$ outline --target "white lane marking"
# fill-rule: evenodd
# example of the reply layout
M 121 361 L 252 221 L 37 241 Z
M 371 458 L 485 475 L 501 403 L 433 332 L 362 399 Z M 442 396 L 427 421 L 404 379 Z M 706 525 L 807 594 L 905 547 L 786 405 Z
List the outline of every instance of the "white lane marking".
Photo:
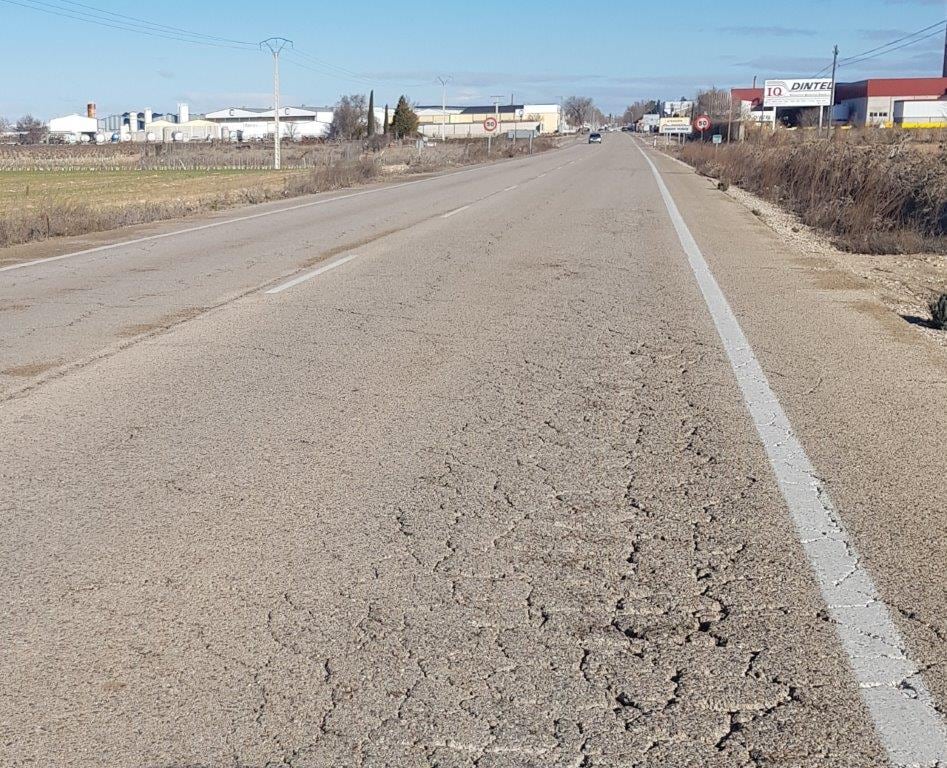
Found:
M 303 274 L 287 282 L 266 291 L 266 294 L 277 294 L 311 279 L 340 266 L 358 257 L 359 254 L 351 254 L 325 265 L 319 268 Z
M 508 192 L 516 189 L 520 185 L 516 184 L 508 187 L 503 190 L 504 192 Z
M 670 216 L 718 332 L 806 554 L 881 741 L 894 766 L 933 766 L 947 763 L 947 729 L 935 706 L 918 664 L 908 657 L 903 640 L 867 570 L 863 567 L 849 537 L 822 483 L 775 395 L 736 318 L 651 158 L 639 147 L 656 180 Z
M 542 173 L 536 178 L 543 178 L 547 176 L 547 173 Z
M 498 167 L 494 163 L 444 174 L 426 179 L 411 181 L 304 203 L 237 217 L 158 234 L 132 239 L 73 252 L 0 267 L 0 273 L 105 251 L 219 227 L 241 222 L 359 197 L 431 182 L 442 179 Z M 574 149 L 576 145 L 572 145 L 564 150 Z
M 464 211 L 470 208 L 472 206 L 469 204 L 456 209 L 455 209 L 443 214 L 441 218 L 448 218 Z

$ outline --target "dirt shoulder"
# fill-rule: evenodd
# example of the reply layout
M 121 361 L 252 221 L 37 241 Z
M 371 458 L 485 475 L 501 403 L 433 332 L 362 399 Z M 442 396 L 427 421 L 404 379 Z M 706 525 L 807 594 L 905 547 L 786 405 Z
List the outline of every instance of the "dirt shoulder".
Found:
M 724 190 L 717 190 L 718 179 L 701 175 L 702 183 L 740 204 L 776 233 L 785 244 L 806 255 L 806 268 L 818 273 L 820 281 L 827 289 L 851 287 L 851 278 L 855 278 L 860 289 L 869 288 L 877 297 L 881 306 L 873 308 L 869 301 L 862 304 L 865 311 L 890 310 L 933 342 L 947 347 L 947 333 L 930 327 L 928 302 L 937 295 L 947 292 L 947 255 L 931 253 L 901 254 L 867 254 L 844 251 L 834 246 L 829 236 L 803 223 L 799 217 L 776 204 L 734 185 Z M 664 153 L 682 167 L 696 174 L 696 170 L 669 153 Z

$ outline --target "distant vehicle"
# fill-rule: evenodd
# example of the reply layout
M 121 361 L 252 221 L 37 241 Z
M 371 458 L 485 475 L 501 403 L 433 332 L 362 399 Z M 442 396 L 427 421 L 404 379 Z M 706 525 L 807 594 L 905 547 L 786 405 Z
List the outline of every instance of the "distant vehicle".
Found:
M 602 143 L 602 136 L 599 132 L 594 132 L 589 135 L 588 144 L 597 143 Z

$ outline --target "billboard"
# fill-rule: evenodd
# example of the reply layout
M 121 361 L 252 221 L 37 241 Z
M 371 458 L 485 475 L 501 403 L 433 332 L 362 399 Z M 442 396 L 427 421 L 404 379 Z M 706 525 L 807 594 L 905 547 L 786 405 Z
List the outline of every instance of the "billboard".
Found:
M 688 135 L 692 133 L 693 128 L 689 117 L 668 117 L 660 119 L 659 130 L 659 134 L 684 134 Z
M 815 79 L 792 79 L 766 80 L 764 86 L 764 107 L 769 108 L 794 107 L 807 107 L 830 106 L 832 99 L 832 78 L 817 78 Z
M 693 102 L 686 100 L 681 100 L 677 101 L 667 101 L 663 102 L 663 113 L 667 116 L 671 116 L 690 115 L 693 110 Z

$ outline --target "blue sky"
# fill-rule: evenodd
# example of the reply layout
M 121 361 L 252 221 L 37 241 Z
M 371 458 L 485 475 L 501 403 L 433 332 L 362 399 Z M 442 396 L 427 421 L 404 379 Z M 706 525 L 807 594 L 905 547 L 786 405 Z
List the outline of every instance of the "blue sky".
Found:
M 747 85 L 754 76 L 810 76 L 830 62 L 832 43 L 838 43 L 843 57 L 865 51 L 945 18 L 947 0 L 747 0 L 577 3 L 573 0 L 488 0 L 403 4 L 370 0 L 358 3 L 254 2 L 239 0 L 132 2 L 125 0 L 0 0 L 0 49 L 3 53 L 0 115 L 13 119 L 28 111 L 42 118 L 84 110 L 86 101 L 96 101 L 100 115 L 134 108 L 173 111 L 178 101 L 188 101 L 193 112 L 238 105 L 271 105 L 272 69 L 268 56 L 255 50 L 190 44 L 38 12 L 22 5 L 87 13 L 94 8 L 230 40 L 254 42 L 274 34 L 292 38 L 297 52 L 287 56 L 281 69 L 283 104 L 332 104 L 341 93 L 376 91 L 376 103 L 394 102 L 404 92 L 416 103 L 440 103 L 440 89 L 433 77 L 451 74 L 447 97 L 451 103 L 484 102 L 493 94 L 514 95 L 516 101 L 553 102 L 572 94 L 592 96 L 605 112 L 618 112 L 638 98 L 679 98 L 702 86 Z M 944 35 L 938 35 L 910 47 L 840 70 L 840 80 L 877 76 L 940 75 Z

